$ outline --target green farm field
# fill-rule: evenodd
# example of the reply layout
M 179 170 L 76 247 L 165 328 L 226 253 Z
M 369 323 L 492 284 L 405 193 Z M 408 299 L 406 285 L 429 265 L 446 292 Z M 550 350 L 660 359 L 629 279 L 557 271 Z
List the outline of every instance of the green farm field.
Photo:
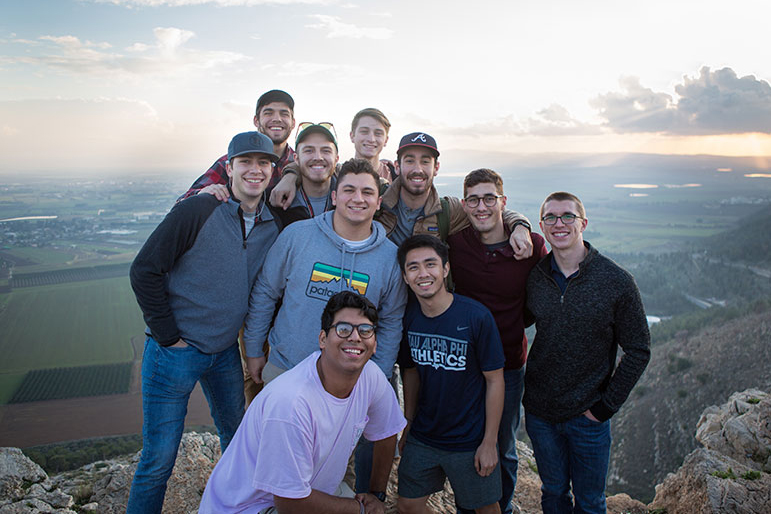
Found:
M 4 310 L 0 315 L 0 323 L 4 328 L 0 345 L 0 352 L 3 356 L 0 373 L 19 373 L 35 369 L 117 363 L 131 361 L 133 356 L 130 338 L 143 332 L 144 325 L 127 277 L 116 278 L 38 287 L 22 288 L 3 295 L 8 297 Z

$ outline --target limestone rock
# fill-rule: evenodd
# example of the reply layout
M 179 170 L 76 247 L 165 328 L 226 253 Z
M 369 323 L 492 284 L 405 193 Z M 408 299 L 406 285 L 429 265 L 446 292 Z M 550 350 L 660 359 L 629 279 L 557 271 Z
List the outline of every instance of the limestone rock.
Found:
M 26 492 L 25 489 L 35 483 L 41 482 L 48 477 L 41 467 L 23 455 L 20 449 L 14 448 L 4 447 L 0 449 L 0 498 L 16 501 L 24 497 Z
M 648 507 L 643 503 L 630 497 L 629 495 L 622 493 L 606 497 L 607 507 L 607 512 L 613 514 L 648 514 Z
M 722 407 L 709 407 L 702 415 L 697 425 L 696 439 L 707 448 L 725 454 L 751 468 L 771 473 L 771 395 L 754 389 L 749 389 L 742 392 L 734 393 Z
M 731 396 L 725 405 L 706 409 L 698 422 L 696 439 L 706 446 L 696 450 L 687 456 L 681 468 L 675 474 L 669 474 L 662 484 L 657 486 L 654 501 L 649 505 L 649 509 L 666 509 L 667 514 L 714 513 L 745 513 L 768 514 L 771 510 L 771 476 L 768 472 L 771 452 L 771 395 L 755 390 L 747 390 Z
M 197 510 L 206 482 L 221 454 L 218 437 L 211 434 L 190 432 L 183 435 L 173 471 L 168 483 L 163 509 L 163 513 L 186 513 Z M 106 514 L 117 514 L 125 512 L 132 480 L 141 452 L 133 457 L 130 462 L 113 462 L 95 483 L 90 501 L 98 503 L 98 512 Z

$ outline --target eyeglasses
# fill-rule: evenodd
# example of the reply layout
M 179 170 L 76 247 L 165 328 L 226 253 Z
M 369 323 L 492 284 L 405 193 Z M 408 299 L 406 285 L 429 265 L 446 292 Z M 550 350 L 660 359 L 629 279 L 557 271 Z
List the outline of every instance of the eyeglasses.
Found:
M 555 225 L 560 218 L 563 224 L 568 225 L 573 224 L 576 219 L 585 219 L 580 216 L 571 213 L 567 213 L 560 216 L 552 215 L 547 215 L 542 217 L 541 220 L 544 224 L 549 225 Z
M 333 136 L 336 141 L 337 139 L 337 135 L 333 125 L 331 122 L 322 122 L 318 123 L 310 122 L 303 122 L 298 125 L 296 136 L 298 136 L 306 129 L 313 126 L 318 126 L 322 127 L 330 132 Z
M 464 200 L 467 205 L 472 208 L 476 208 L 482 199 L 485 206 L 489 207 L 493 207 L 500 197 L 501 198 L 505 195 L 495 194 L 497 195 L 489 194 L 480 198 L 479 196 L 470 196 L 465 198 Z
M 356 325 L 346 322 L 339 322 L 330 326 L 330 328 L 334 328 L 337 335 L 342 338 L 346 338 L 350 336 L 355 328 L 362 339 L 369 339 L 374 335 L 376 326 L 372 324 L 366 323 Z

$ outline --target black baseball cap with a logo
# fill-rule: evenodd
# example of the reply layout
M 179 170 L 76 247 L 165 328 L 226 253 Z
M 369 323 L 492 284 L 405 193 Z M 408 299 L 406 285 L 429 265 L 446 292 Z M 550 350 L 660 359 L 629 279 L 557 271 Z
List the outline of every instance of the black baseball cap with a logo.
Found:
M 286 91 L 274 89 L 264 93 L 258 99 L 256 107 L 256 113 L 258 116 L 262 107 L 274 102 L 279 102 L 287 105 L 291 111 L 294 111 L 294 100 Z
M 441 153 L 438 151 L 437 144 L 434 138 L 428 134 L 423 132 L 413 132 L 402 137 L 397 150 L 397 156 L 400 156 L 404 148 L 412 146 L 421 146 L 430 149 L 436 159 Z

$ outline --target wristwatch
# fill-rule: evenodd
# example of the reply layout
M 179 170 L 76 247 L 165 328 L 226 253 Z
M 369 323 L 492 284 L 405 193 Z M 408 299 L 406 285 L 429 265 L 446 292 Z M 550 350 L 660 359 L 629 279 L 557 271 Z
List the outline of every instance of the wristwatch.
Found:
M 384 502 L 386 501 L 386 493 L 383 491 L 369 491 L 369 495 L 370 494 L 376 497 L 379 501 Z

